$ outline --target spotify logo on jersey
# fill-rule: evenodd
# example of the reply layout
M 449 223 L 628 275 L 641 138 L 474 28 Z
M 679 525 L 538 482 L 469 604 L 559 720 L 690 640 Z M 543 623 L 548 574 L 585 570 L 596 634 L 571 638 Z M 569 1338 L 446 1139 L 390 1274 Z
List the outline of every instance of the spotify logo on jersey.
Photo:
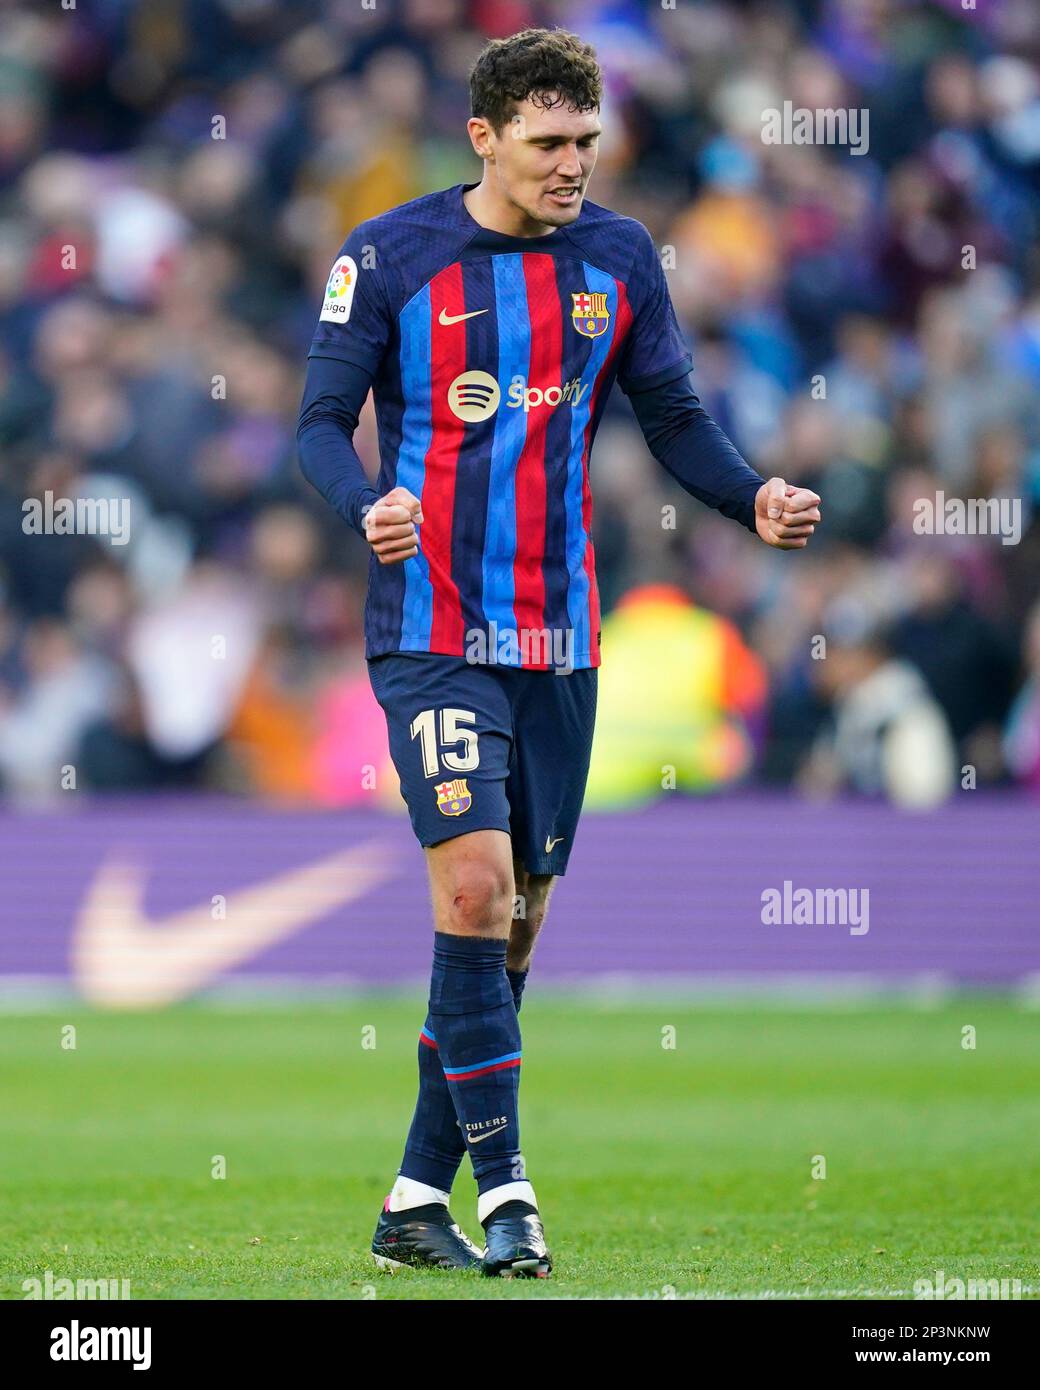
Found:
M 454 379 L 448 389 L 448 402 L 453 413 L 460 419 L 467 422 L 477 422 L 485 420 L 494 414 L 499 405 L 501 394 L 498 382 L 488 373 L 478 370 L 472 370 L 463 373 Z
M 501 396 L 499 384 L 490 374 L 479 370 L 472 370 L 459 375 L 448 388 L 449 405 L 455 415 L 465 422 L 479 422 L 489 419 L 499 407 Z M 538 407 L 545 406 L 552 410 L 563 402 L 572 406 L 581 404 L 592 388 L 576 376 L 564 384 L 545 387 L 531 387 L 524 376 L 518 375 L 511 382 L 506 397 L 506 404 L 509 408 L 522 409 L 525 414 Z

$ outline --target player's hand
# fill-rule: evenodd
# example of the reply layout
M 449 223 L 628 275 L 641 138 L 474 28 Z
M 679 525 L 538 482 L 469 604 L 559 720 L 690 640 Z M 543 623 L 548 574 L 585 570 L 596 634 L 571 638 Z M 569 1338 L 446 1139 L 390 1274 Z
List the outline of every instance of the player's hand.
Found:
M 420 501 L 404 487 L 396 487 L 375 503 L 365 515 L 364 524 L 366 537 L 381 564 L 395 564 L 418 554 L 418 536 L 417 527 L 423 520 Z
M 810 490 L 789 485 L 781 478 L 775 477 L 768 480 L 758 491 L 755 501 L 755 517 L 757 534 L 768 544 L 783 549 L 805 548 L 821 519 L 819 496 Z

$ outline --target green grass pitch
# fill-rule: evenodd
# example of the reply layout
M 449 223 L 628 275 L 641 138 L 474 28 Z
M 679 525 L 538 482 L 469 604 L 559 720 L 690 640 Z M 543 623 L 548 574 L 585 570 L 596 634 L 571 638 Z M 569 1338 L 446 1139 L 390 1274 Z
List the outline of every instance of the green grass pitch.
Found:
M 918 1278 L 1018 1278 L 1027 1297 L 1040 1294 L 1040 1028 L 1036 1014 L 1000 1000 L 969 998 L 922 1011 L 895 1004 L 853 1008 L 738 1006 L 657 1003 L 611 1006 L 538 993 L 536 979 L 522 1009 L 525 1055 L 521 1093 L 524 1148 L 557 1267 L 548 1281 L 491 1281 L 471 1272 L 377 1272 L 366 1252 L 380 1204 L 393 1179 L 414 1097 L 416 1039 L 424 1008 L 417 998 L 213 1007 L 197 1005 L 145 1016 L 74 1010 L 0 1016 L 1 1297 L 19 1299 L 28 1278 L 128 1278 L 132 1298 L 481 1298 L 909 1295 Z M 466 1165 L 456 1184 L 452 1212 L 476 1238 L 475 1188 Z M 61 1048 L 63 1026 L 76 1025 L 76 1049 Z M 961 1047 L 965 1024 L 978 1030 L 975 1050 Z M 226 1159 L 226 1179 L 210 1176 L 215 1155 Z M 826 1178 L 811 1176 L 816 1155 L 826 1159 Z M 667 1026 L 675 1028 L 675 1048 L 661 1046 Z

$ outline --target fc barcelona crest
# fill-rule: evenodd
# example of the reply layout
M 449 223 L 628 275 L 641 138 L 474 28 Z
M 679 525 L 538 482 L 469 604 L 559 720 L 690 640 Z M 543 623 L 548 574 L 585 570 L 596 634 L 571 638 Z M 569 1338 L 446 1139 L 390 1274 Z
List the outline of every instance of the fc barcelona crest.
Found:
M 469 810 L 472 803 L 472 797 L 469 791 L 466 779 L 456 779 L 439 784 L 435 788 L 437 799 L 437 806 L 441 813 L 447 816 L 458 816 Z
M 591 338 L 599 337 L 609 326 L 610 312 L 607 306 L 607 294 L 603 292 L 592 292 L 584 291 L 579 293 L 572 292 L 572 321 L 576 330 L 584 336 Z

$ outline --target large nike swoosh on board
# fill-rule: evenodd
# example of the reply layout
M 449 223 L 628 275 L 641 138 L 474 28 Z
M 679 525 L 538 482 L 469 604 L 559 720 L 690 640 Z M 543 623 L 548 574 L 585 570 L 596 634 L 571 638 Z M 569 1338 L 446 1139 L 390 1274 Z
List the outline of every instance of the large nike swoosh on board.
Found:
M 390 876 L 392 858 L 378 841 L 371 841 L 228 893 L 225 920 L 213 920 L 211 900 L 154 921 L 142 909 L 147 875 L 141 865 L 114 858 L 102 865 L 89 886 L 75 924 L 70 953 L 73 977 L 85 999 L 109 1008 L 144 1008 L 160 1006 L 185 997 L 227 970 L 321 918 L 335 908 L 358 899 Z

